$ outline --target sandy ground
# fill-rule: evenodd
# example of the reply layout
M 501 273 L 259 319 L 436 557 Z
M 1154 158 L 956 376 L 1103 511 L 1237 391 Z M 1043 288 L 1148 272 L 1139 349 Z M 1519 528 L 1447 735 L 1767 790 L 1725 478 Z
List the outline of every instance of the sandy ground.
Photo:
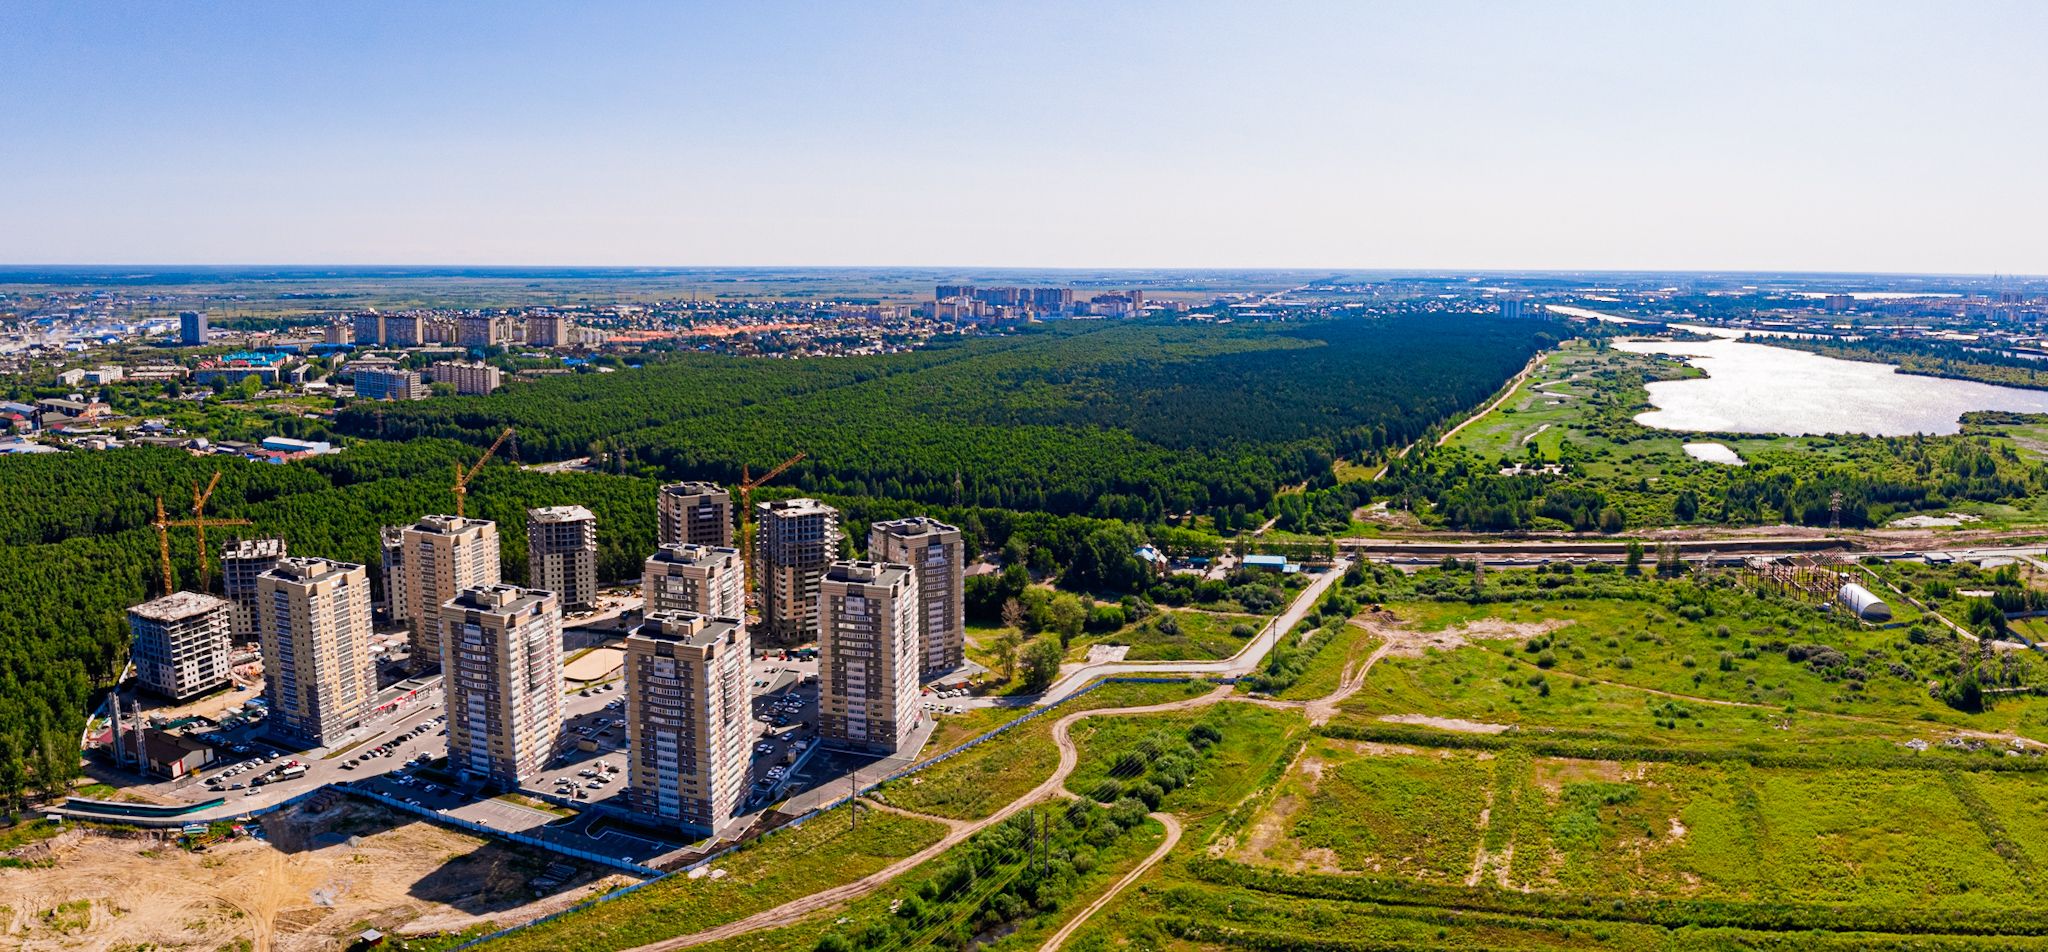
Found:
M 345 799 L 319 815 L 296 810 L 264 820 L 270 842 L 247 838 L 218 843 L 196 854 L 155 838 L 126 839 L 76 829 L 50 841 L 42 858 L 51 864 L 27 869 L 0 869 L 0 944 L 28 952 L 62 949 L 214 950 L 246 942 L 253 951 L 335 949 L 366 927 L 408 933 L 454 931 L 487 922 L 510 923 L 538 917 L 628 880 L 583 869 L 565 887 L 537 901 L 527 882 L 558 857 L 491 842 Z

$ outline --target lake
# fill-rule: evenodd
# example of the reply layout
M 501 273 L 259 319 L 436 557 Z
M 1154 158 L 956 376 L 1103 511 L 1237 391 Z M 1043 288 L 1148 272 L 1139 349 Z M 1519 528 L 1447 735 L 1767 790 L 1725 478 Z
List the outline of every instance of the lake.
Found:
M 1698 342 L 1627 340 L 1615 342 L 1616 350 L 1683 357 L 1708 375 L 1699 379 L 1651 382 L 1647 387 L 1653 409 L 1635 417 L 1643 425 L 1669 430 L 1805 435 L 1849 432 L 1874 435 L 1952 434 L 1959 431 L 1961 413 L 1978 410 L 2048 413 L 2048 392 L 1897 373 L 1892 365 L 1842 360 L 1789 349 L 1731 339 Z

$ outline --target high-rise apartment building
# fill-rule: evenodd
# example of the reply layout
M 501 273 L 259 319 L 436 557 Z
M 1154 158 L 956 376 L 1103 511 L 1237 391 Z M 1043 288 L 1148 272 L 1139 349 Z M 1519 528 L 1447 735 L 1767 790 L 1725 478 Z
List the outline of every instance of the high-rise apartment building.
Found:
M 551 313 L 530 313 L 525 318 L 525 341 L 529 346 L 549 348 L 571 346 L 575 343 L 575 326 L 567 316 Z
M 384 315 L 374 310 L 353 314 L 352 321 L 354 343 L 364 345 L 380 345 L 386 343 Z
M 180 344 L 184 346 L 203 346 L 207 343 L 209 335 L 209 324 L 207 314 L 202 311 L 185 311 L 180 313 Z
M 819 730 L 825 743 L 863 751 L 893 753 L 902 748 L 919 722 L 918 576 L 909 566 L 867 561 L 841 561 L 832 563 L 821 577 L 818 599 L 820 703 Z
M 418 314 L 384 315 L 383 322 L 383 338 L 379 343 L 393 347 L 418 347 L 428 342 L 424 319 Z
M 828 564 L 837 558 L 841 535 L 838 511 L 814 499 L 799 498 L 760 503 L 757 508 L 754 576 L 761 586 L 761 615 L 766 637 L 787 645 L 812 640 L 818 636 L 817 610 L 819 580 Z
M 327 746 L 364 721 L 374 705 L 377 685 L 371 651 L 371 597 L 366 569 L 361 565 L 314 558 L 285 557 L 258 578 L 258 635 L 265 667 L 265 697 L 269 707 L 268 732 L 282 740 L 314 746 Z
M 465 347 L 480 347 L 503 346 L 511 341 L 510 322 L 506 316 L 491 314 L 463 314 L 456 319 L 457 335 L 456 342 Z
M 356 396 L 363 399 L 378 400 L 421 400 L 430 396 L 430 391 L 416 371 L 393 368 L 360 368 L 349 371 Z
M 547 766 L 562 732 L 563 714 L 561 613 L 554 593 L 495 583 L 466 589 L 442 605 L 440 613 L 448 666 L 444 669 L 449 769 L 510 789 Z
M 733 523 L 730 493 L 715 483 L 693 481 L 663 485 L 658 496 L 658 540 L 661 545 L 688 544 L 708 546 L 733 546 Z
M 917 575 L 920 604 L 918 617 L 919 647 L 922 679 L 929 679 L 962 666 L 964 659 L 964 605 L 965 549 L 960 529 L 926 517 L 914 517 L 872 524 L 868 542 L 868 557 L 875 561 L 909 565 Z
M 642 582 L 645 612 L 680 611 L 716 618 L 723 617 L 744 618 L 745 586 L 739 550 L 733 548 L 682 544 L 661 546 L 644 564 Z
M 598 591 L 597 556 L 597 533 L 594 514 L 582 506 L 555 506 L 528 510 L 527 537 L 529 570 L 528 581 L 532 587 L 556 593 L 564 607 L 589 608 L 597 605 Z
M 332 345 L 353 343 L 353 326 L 350 322 L 335 321 L 327 324 L 323 327 L 323 343 Z
M 178 592 L 129 608 L 128 617 L 134 640 L 131 657 L 142 686 L 173 701 L 192 698 L 229 684 L 230 635 L 232 610 L 229 601 L 195 592 Z
M 430 515 L 402 531 L 404 584 L 399 589 L 405 600 L 399 615 L 412 631 L 410 668 L 423 671 L 444 661 L 439 612 L 444 604 L 466 589 L 497 584 L 501 579 L 498 532 L 494 522 L 447 515 Z
M 232 635 L 238 639 L 252 638 L 256 630 L 256 612 L 257 578 L 288 554 L 285 540 L 270 538 L 241 540 L 228 543 L 223 547 L 221 558 L 223 574 L 223 592 L 232 605 Z
M 378 604 L 393 623 L 404 623 L 411 600 L 405 592 L 406 573 L 405 568 L 405 528 L 398 526 L 385 526 L 380 528 L 382 593 Z
M 500 368 L 483 362 L 444 361 L 430 365 L 429 371 L 434 383 L 449 383 L 459 395 L 486 395 L 492 393 L 502 385 L 503 376 Z
M 739 618 L 710 618 L 686 612 L 651 611 L 626 640 L 625 680 L 629 788 L 634 809 L 705 835 L 719 832 L 741 809 L 747 783 L 750 718 L 749 662 L 751 647 Z

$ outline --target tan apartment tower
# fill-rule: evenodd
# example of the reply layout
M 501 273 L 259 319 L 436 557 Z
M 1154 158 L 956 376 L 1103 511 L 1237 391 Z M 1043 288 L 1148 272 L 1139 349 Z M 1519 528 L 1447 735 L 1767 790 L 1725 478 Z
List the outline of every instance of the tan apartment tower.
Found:
M 258 577 L 288 554 L 285 540 L 272 538 L 241 540 L 225 544 L 222 552 L 223 592 L 232 605 L 232 633 L 234 638 L 245 641 L 253 637 L 256 629 L 255 604 Z
M 381 557 L 381 595 L 377 605 L 395 625 L 405 623 L 407 608 L 412 602 L 405 590 L 405 528 L 398 526 L 385 526 L 380 529 Z
M 782 644 L 796 644 L 817 639 L 819 630 L 817 616 L 819 581 L 828 565 L 837 558 L 841 535 L 838 511 L 812 498 L 795 498 L 757 504 L 754 578 L 759 579 L 761 619 L 766 638 Z
M 227 685 L 230 681 L 230 644 L 233 609 L 228 601 L 201 593 L 177 592 L 127 609 L 134 641 L 131 657 L 141 684 L 155 693 L 174 700 L 189 699 Z
M 270 709 L 267 731 L 280 739 L 309 746 L 328 746 L 364 721 L 375 702 L 376 680 L 371 652 L 371 596 L 366 569 L 361 565 L 314 558 L 286 557 L 258 578 L 258 635 L 265 667 L 265 697 Z
M 449 665 L 443 669 L 450 770 L 511 790 L 546 766 L 562 733 L 563 715 L 561 614 L 557 597 L 551 592 L 500 584 L 468 588 L 444 604 L 440 614 Z
M 727 491 L 714 483 L 692 481 L 661 486 L 658 499 L 658 541 L 660 545 L 688 544 L 721 547 L 732 546 L 734 530 L 731 497 Z
M 405 600 L 398 614 L 412 632 L 410 668 L 417 672 L 445 663 L 439 619 L 440 607 L 466 589 L 497 584 L 501 579 L 498 532 L 494 522 L 447 515 L 430 515 L 401 531 L 403 583 L 397 591 Z
M 597 533 L 594 514 L 582 506 L 555 506 L 528 510 L 527 537 L 530 586 L 558 594 L 562 607 L 584 609 L 595 607 L 598 598 Z
M 634 809 L 702 835 L 715 834 L 740 811 L 746 791 L 750 736 L 749 643 L 744 626 L 737 617 L 711 618 L 687 612 L 654 611 L 627 637 L 625 669 L 629 791 Z
M 910 566 L 866 561 L 834 561 L 821 577 L 818 601 L 820 702 L 820 736 L 829 745 L 877 753 L 893 753 L 901 750 L 919 721 L 918 578 Z
M 658 611 L 682 611 L 714 618 L 744 618 L 745 591 L 740 552 L 735 548 L 680 544 L 662 546 L 644 563 L 642 581 L 645 614 L 652 614 Z
M 921 679 L 928 680 L 961 667 L 964 661 L 964 600 L 965 550 L 960 529 L 924 516 L 874 523 L 870 531 L 867 556 L 872 560 L 911 566 L 917 575 L 920 602 L 918 624 L 919 628 Z

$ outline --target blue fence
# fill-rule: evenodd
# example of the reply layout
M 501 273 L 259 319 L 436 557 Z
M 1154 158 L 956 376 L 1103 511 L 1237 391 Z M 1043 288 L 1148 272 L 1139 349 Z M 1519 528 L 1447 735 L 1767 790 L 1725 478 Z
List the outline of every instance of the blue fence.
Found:
M 859 789 L 847 796 L 811 810 L 763 835 L 707 855 L 679 869 L 609 893 L 549 915 L 474 939 L 454 947 L 450 952 L 461 952 L 627 895 L 676 875 L 685 874 L 788 830 L 792 830 L 817 817 L 869 793 L 883 785 L 940 764 L 1001 736 L 1011 730 L 1058 710 L 1072 700 L 1085 696 L 1107 683 L 1185 683 L 1203 679 L 1187 676 L 1115 677 L 1098 680 L 1053 704 L 1031 710 L 951 750 L 918 762 Z M 496 835 L 508 835 L 497 831 L 488 831 Z

